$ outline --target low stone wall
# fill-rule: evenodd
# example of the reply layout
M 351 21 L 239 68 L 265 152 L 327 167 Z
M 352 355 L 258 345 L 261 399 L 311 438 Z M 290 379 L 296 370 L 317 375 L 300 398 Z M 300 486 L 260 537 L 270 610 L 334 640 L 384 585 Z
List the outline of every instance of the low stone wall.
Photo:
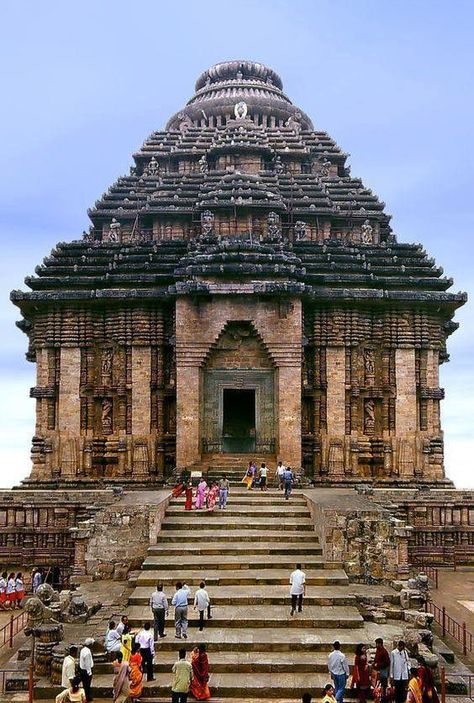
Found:
M 161 529 L 161 525 L 170 497 L 170 491 L 140 491 L 126 494 L 113 505 L 107 507 L 97 513 L 94 518 L 81 524 L 76 539 L 76 545 L 79 555 L 76 566 L 76 573 L 95 579 L 125 579 L 129 571 L 140 567 L 147 554 L 148 545 L 156 543 L 158 534 Z
M 350 578 L 356 581 L 368 583 L 377 582 L 389 582 L 405 575 L 408 571 L 408 540 L 412 529 L 392 516 L 390 512 L 377 505 L 366 496 L 362 495 L 351 489 L 328 489 L 318 491 L 311 489 L 304 492 L 322 548 L 324 558 L 329 561 L 341 561 Z

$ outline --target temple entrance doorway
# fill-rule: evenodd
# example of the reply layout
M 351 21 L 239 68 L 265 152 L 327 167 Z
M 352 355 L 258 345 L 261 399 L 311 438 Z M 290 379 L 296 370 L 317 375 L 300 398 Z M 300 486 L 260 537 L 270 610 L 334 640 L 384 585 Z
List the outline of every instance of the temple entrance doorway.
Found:
M 223 414 L 222 421 L 223 449 L 224 453 L 247 452 L 251 452 L 255 451 L 256 436 L 256 399 L 255 389 L 234 389 L 224 388 L 222 410 Z

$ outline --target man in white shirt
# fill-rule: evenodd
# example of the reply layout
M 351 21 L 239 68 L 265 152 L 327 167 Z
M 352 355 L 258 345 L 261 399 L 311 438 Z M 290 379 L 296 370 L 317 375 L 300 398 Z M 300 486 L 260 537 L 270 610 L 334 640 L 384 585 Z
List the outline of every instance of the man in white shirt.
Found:
M 400 640 L 396 648 L 390 653 L 390 677 L 395 690 L 395 703 L 405 703 L 407 688 L 410 672 L 410 667 L 409 658 L 406 650 L 404 641 Z
M 121 637 L 123 634 L 127 634 L 130 630 L 129 622 L 128 617 L 127 615 L 123 615 L 119 624 L 117 625 L 116 630 L 119 634 Z
M 267 477 L 268 471 L 267 467 L 265 463 L 262 463 L 260 469 L 259 475 L 260 483 L 260 488 L 263 492 L 267 490 Z
M 333 650 L 328 657 L 328 669 L 334 684 L 335 692 L 335 696 L 337 703 L 343 703 L 343 700 L 345 688 L 349 674 L 349 665 L 346 657 L 340 650 L 340 641 L 335 641 L 333 645 Z
M 80 651 L 79 666 L 80 677 L 82 682 L 87 701 L 87 703 L 91 703 L 93 700 L 91 691 L 91 687 L 94 663 L 92 655 L 91 648 L 95 642 L 93 638 L 86 638 L 83 646 Z
M 61 683 L 63 688 L 65 689 L 70 687 L 70 681 L 75 678 L 76 674 L 76 660 L 78 652 L 78 647 L 73 645 L 69 648 L 67 656 L 64 658 L 62 668 L 62 676 Z
M 281 490 L 283 489 L 284 480 L 283 477 L 286 468 L 283 464 L 281 460 L 280 462 L 279 460 L 276 472 L 276 477 L 278 489 Z
M 202 631 L 204 626 L 204 613 L 207 609 L 208 615 L 208 620 L 210 617 L 210 598 L 208 593 L 205 587 L 205 582 L 201 581 L 200 585 L 195 594 L 194 601 L 194 609 L 199 611 L 199 630 Z
M 188 619 L 188 598 L 190 594 L 190 588 L 185 584 L 179 581 L 176 584 L 176 591 L 172 599 L 172 604 L 175 609 L 175 627 L 176 633 L 174 637 L 187 639 Z
M 164 632 L 165 623 L 165 619 L 169 609 L 168 601 L 163 591 L 163 586 L 160 582 L 156 587 L 155 591 L 151 594 L 149 604 L 154 616 L 154 639 L 163 638 L 167 636 Z
M 297 564 L 295 571 L 291 572 L 289 583 L 290 581 L 291 608 L 290 615 L 293 616 L 297 606 L 298 608 L 298 612 L 302 612 L 302 601 L 305 590 L 305 574 L 301 569 L 301 564 Z
M 149 622 L 146 622 L 141 630 L 137 634 L 135 637 L 135 642 L 139 643 L 140 647 L 140 653 L 143 661 L 142 668 L 146 671 L 147 677 L 147 681 L 154 681 L 153 670 L 154 646 L 154 636 L 151 630 Z

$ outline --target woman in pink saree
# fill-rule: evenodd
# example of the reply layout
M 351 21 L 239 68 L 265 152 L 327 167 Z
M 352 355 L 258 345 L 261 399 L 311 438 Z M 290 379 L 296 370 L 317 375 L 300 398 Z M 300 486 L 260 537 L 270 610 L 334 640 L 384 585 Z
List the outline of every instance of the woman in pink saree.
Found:
M 123 656 L 120 650 L 117 654 L 116 659 L 113 663 L 114 670 L 113 691 L 113 699 L 114 703 L 125 703 L 129 695 L 129 676 L 130 668 L 128 662 L 123 661 Z
M 200 509 L 204 507 L 206 499 L 207 489 L 207 482 L 202 477 L 197 487 L 196 495 L 195 500 L 195 508 Z
M 217 482 L 213 482 L 207 496 L 207 510 L 210 512 L 214 511 L 217 498 L 219 490 Z

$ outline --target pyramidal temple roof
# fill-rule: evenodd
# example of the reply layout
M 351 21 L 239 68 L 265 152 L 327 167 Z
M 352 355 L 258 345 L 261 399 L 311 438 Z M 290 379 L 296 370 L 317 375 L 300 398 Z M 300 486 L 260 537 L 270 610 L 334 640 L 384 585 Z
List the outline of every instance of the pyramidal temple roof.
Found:
M 467 299 L 464 294 L 447 292 L 452 283 L 418 245 L 397 243 L 383 202 L 358 178 L 352 176 L 343 151 L 326 132 L 315 130 L 309 117 L 286 97 L 279 74 L 259 62 L 241 60 L 218 63 L 199 75 L 192 98 L 168 122 L 165 130 L 153 132 L 133 156 L 135 164 L 128 175 L 119 178 L 88 212 L 93 225 L 80 241 L 59 244 L 26 282 L 31 292 L 13 291 L 12 298 L 25 312 L 29 305 L 65 301 L 168 297 L 185 292 L 209 292 L 219 277 L 224 287 L 237 279 L 252 281 L 247 290 L 285 295 L 291 292 L 326 301 L 347 299 L 374 304 L 378 301 L 441 306 L 450 314 Z

